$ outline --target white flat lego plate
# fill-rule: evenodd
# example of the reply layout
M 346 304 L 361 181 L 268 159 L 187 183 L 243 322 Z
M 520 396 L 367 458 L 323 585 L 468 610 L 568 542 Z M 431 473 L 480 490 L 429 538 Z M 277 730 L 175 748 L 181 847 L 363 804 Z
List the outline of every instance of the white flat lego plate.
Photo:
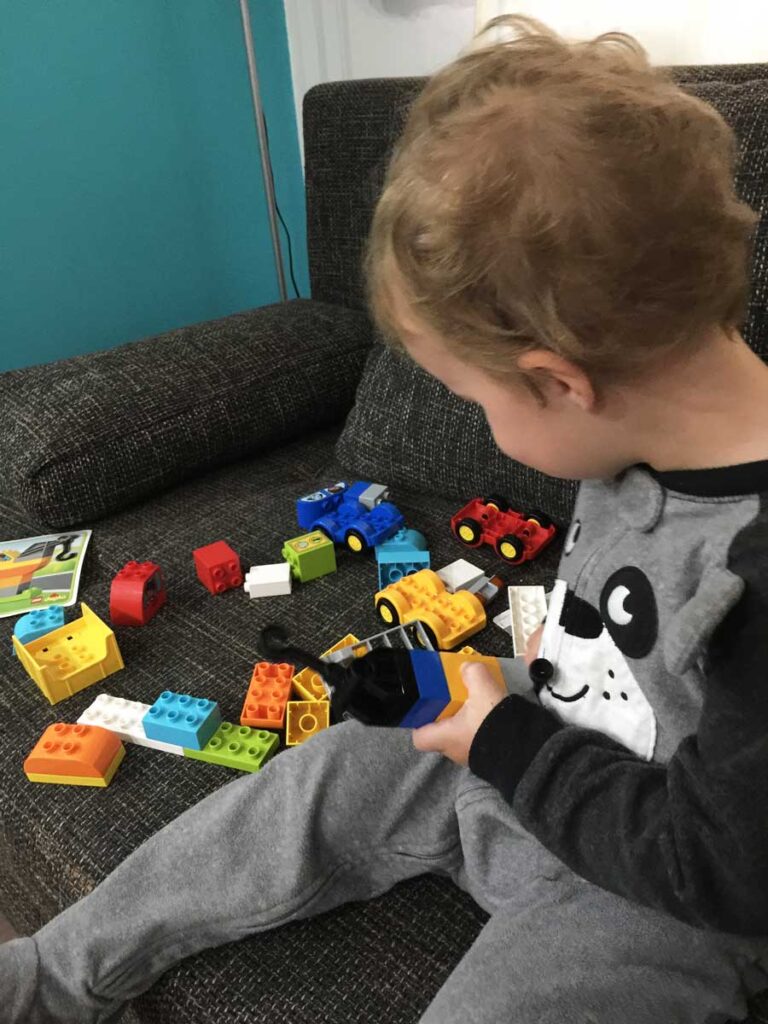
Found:
M 114 732 L 124 741 L 183 756 L 183 747 L 147 738 L 142 723 L 143 716 L 149 711 L 151 705 L 102 693 L 98 695 L 91 705 L 78 717 L 78 723 L 96 725 Z
M 509 609 L 511 622 L 511 630 L 516 656 L 523 656 L 528 640 L 543 622 L 547 614 L 547 606 L 544 586 L 513 586 L 508 588 Z

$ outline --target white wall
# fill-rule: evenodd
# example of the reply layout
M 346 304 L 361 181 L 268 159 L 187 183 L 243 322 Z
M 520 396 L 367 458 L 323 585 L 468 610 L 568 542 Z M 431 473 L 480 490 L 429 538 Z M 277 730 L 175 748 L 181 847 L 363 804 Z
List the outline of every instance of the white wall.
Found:
M 477 20 L 480 25 L 500 13 L 522 13 L 534 16 L 570 38 L 589 38 L 606 31 L 619 30 L 633 34 L 643 44 L 656 64 L 694 64 L 763 62 L 768 60 L 768 3 L 751 0 L 642 0 L 545 0 L 477 0 Z
M 313 85 L 325 81 L 366 78 L 428 75 L 455 57 L 472 39 L 475 21 L 475 0 L 285 0 L 285 7 L 298 123 L 301 124 L 301 104 L 304 93 Z

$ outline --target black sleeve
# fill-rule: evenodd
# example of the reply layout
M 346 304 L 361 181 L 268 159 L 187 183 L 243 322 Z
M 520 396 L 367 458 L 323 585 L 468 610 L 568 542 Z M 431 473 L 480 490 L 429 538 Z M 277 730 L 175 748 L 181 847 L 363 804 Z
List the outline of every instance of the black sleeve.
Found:
M 669 913 L 693 925 L 747 935 L 768 935 L 768 544 L 747 529 L 734 541 L 730 569 L 746 580 L 743 596 L 714 633 L 706 660 L 707 681 L 698 733 L 684 738 L 667 766 L 644 760 L 600 732 L 560 724 L 550 712 L 513 694 L 497 705 L 483 722 L 470 749 L 469 769 L 495 786 L 514 808 L 522 824 L 576 873 L 605 889 Z

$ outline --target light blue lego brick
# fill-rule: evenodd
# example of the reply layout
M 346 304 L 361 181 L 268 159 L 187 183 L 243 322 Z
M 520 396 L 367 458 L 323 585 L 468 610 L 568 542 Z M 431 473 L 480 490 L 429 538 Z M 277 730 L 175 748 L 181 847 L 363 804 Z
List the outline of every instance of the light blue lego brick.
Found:
M 416 529 L 402 527 L 393 536 L 383 541 L 377 547 L 377 557 L 379 549 L 387 551 L 400 551 L 410 552 L 414 550 L 423 551 L 427 551 L 428 543 L 426 537 Z
M 423 569 L 430 567 L 430 556 L 428 552 L 414 550 L 407 554 L 399 551 L 387 552 L 382 552 L 377 548 L 377 557 L 379 586 L 380 590 L 393 583 L 397 582 L 405 576 L 410 575 Z
M 22 644 L 26 644 L 64 625 L 65 617 L 63 606 L 51 606 L 46 608 L 37 609 L 20 617 L 17 621 L 14 628 L 14 634 Z M 13 652 L 15 657 L 15 648 Z
M 169 691 L 164 691 L 144 716 L 142 722 L 147 738 L 178 745 L 190 749 L 202 750 L 221 724 L 221 716 L 217 702 Z
M 411 650 L 410 656 L 420 696 L 418 702 L 406 713 L 399 726 L 406 728 L 416 728 L 434 721 L 452 700 L 439 652 L 416 650 Z

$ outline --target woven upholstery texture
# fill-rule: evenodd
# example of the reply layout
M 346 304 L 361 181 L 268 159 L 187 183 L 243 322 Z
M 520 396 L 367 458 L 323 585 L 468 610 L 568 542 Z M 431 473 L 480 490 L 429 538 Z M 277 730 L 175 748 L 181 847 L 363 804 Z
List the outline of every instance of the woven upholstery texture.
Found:
M 502 493 L 518 504 L 539 506 L 557 518 L 567 519 L 575 493 L 574 483 L 549 478 L 502 455 L 496 446 L 480 409 L 459 399 L 407 359 L 379 343 L 370 351 L 354 406 L 339 441 L 337 455 L 351 474 L 388 480 L 392 484 L 427 487 L 441 494 L 467 497 L 492 492 Z M 740 162 L 735 183 L 740 196 L 762 215 L 768 207 L 768 79 L 763 65 L 722 69 L 678 69 L 677 74 L 684 87 L 713 105 L 733 127 L 739 143 Z M 399 132 L 409 103 L 418 92 L 420 79 L 403 79 L 382 86 L 380 95 L 372 88 L 380 83 L 354 83 L 363 96 L 369 88 L 378 99 L 356 152 L 361 165 L 355 169 L 368 188 L 353 191 L 342 229 L 345 233 L 346 248 L 336 250 L 349 260 L 362 251 L 362 235 L 354 246 L 347 233 L 363 228 L 370 216 L 365 207 L 373 179 L 383 174 L 385 146 L 379 137 L 375 147 L 368 142 L 374 135 L 370 121 L 375 119 L 380 132 Z M 764 216 L 756 229 L 753 258 L 753 283 L 744 337 L 764 358 L 768 353 L 768 220 Z M 360 296 L 348 267 L 344 274 L 331 260 L 317 261 L 319 291 L 356 304 Z M 311 105 L 325 104 L 337 111 L 345 102 L 333 103 L 340 86 L 324 86 L 325 92 L 314 97 Z M 318 235 L 329 227 L 321 202 L 315 210 L 315 224 Z M 346 173 L 337 166 L 336 175 Z
M 3 412 L 0 452 L 6 483 L 36 525 L 57 528 L 96 519 L 204 470 L 342 419 L 348 410 L 371 339 L 370 322 L 363 312 L 297 299 L 186 327 L 110 350 L 0 375 L 0 408 Z
M 191 553 L 194 547 L 225 538 L 241 556 L 244 566 L 278 561 L 283 540 L 297 533 L 294 498 L 340 478 L 341 469 L 332 457 L 337 428 L 329 428 L 266 453 L 205 474 L 128 508 L 97 524 L 85 562 L 80 597 L 106 621 L 112 575 L 129 559 L 153 558 L 164 568 L 169 590 L 168 604 L 147 627 L 115 629 L 126 669 L 52 708 L 9 651 L 13 619 L 0 620 L 0 718 L 5 739 L 0 748 L 0 907 L 15 925 L 28 932 L 86 893 L 150 834 L 238 774 L 226 769 L 131 745 L 110 788 L 99 791 L 28 783 L 20 766 L 46 725 L 59 720 L 74 721 L 99 691 L 151 703 L 164 688 L 216 699 L 226 720 L 237 721 L 254 663 L 260 659 L 256 641 L 262 625 L 279 620 L 299 643 L 319 652 L 352 630 L 361 638 L 384 628 L 374 613 L 375 561 L 339 550 L 337 573 L 295 588 L 290 597 L 251 601 L 241 589 L 212 597 L 196 579 Z M 327 1022 L 363 1021 L 414 1022 L 474 937 L 486 916 L 448 881 L 431 877 L 401 886 L 395 894 L 260 936 L 197 957 L 173 970 L 136 1004 L 132 1012 L 144 1024 L 178 1020 L 190 1024 L 253 1024 L 257 1021 Z M 436 566 L 467 554 L 450 533 L 448 519 L 457 506 L 415 492 L 395 491 L 393 497 L 411 525 L 427 534 Z M 549 582 L 559 553 L 552 548 L 541 559 L 508 574 L 510 582 Z M 21 536 L 27 528 L 26 512 L 11 501 L 0 499 L 0 537 Z M 476 640 L 483 651 L 509 654 L 509 637 L 492 624 Z M 499 562 L 482 550 L 471 553 L 471 561 L 497 572 Z

